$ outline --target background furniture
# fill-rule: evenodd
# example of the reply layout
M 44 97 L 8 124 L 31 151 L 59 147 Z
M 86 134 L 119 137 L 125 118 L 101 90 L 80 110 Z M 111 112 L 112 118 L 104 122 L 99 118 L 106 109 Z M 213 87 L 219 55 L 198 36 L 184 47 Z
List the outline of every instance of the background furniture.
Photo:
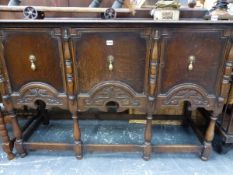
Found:
M 228 152 L 233 146 L 233 124 L 232 126 L 233 114 L 232 98 L 233 93 L 232 84 L 231 86 L 231 90 L 229 94 L 228 100 L 226 104 L 222 113 L 217 121 L 217 131 L 215 136 L 213 146 L 214 144 L 214 149 L 218 152 L 224 154 Z

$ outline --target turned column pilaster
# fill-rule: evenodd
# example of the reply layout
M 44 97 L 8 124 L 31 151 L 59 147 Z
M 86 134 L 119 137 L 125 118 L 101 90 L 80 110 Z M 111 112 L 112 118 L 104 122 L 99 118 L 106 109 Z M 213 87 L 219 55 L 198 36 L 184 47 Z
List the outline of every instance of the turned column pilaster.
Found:
M 74 147 L 74 151 L 76 155 L 77 158 L 80 159 L 82 158 L 82 149 L 81 134 L 78 121 L 77 108 L 77 99 L 75 95 L 75 89 L 74 72 L 73 67 L 74 65 L 72 57 L 71 44 L 69 31 L 68 29 L 64 29 L 63 32 L 63 44 L 65 67 L 66 78 L 67 90 L 68 97 L 69 111 L 71 112 L 73 120 L 73 134 L 75 146 Z
M 156 30 L 154 34 L 153 41 L 152 40 L 153 43 L 149 67 L 149 78 L 148 95 L 148 102 L 147 115 L 145 128 L 144 139 L 145 140 L 144 147 L 143 157 L 145 160 L 149 160 L 151 156 L 152 150 L 152 146 L 151 142 L 152 136 L 152 125 L 153 115 L 155 104 L 156 87 L 157 77 L 158 69 L 157 71 L 158 63 L 158 48 L 159 32 Z

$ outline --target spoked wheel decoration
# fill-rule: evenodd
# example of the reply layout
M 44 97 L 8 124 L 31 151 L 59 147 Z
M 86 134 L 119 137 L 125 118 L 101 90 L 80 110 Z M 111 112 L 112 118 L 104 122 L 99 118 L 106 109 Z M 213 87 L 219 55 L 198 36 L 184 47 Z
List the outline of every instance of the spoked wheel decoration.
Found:
M 26 7 L 23 12 L 25 18 L 28 19 L 37 19 L 38 17 L 38 12 L 35 8 L 31 7 Z
M 107 9 L 104 13 L 104 19 L 112 19 L 116 18 L 117 13 L 116 12 L 113 8 L 111 8 Z

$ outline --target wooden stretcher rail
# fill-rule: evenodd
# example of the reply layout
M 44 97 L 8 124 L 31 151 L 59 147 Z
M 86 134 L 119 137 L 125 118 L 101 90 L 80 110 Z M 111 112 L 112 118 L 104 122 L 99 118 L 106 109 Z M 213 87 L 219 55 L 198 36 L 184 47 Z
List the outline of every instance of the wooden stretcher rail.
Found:
M 85 144 L 83 145 L 82 146 L 84 150 L 84 151 L 91 152 L 139 152 L 143 151 L 144 146 L 143 145 L 123 144 Z M 152 147 L 152 151 L 157 153 L 161 153 L 165 152 L 167 153 L 171 152 L 176 153 L 186 153 L 188 152 L 197 153 L 201 152 L 203 146 L 199 145 L 153 145 Z M 57 150 L 73 150 L 75 146 L 75 144 L 60 143 L 47 143 L 35 142 L 31 143 L 25 142 L 23 144 L 27 150 L 48 149 L 56 151 Z

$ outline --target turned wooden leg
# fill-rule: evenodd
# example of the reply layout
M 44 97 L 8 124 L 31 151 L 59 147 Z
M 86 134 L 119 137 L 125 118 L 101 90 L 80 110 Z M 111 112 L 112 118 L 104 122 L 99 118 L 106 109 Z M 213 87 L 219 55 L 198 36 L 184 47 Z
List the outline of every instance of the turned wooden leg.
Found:
M 15 147 L 18 154 L 19 152 L 20 157 L 24 157 L 26 156 L 26 152 L 23 146 L 22 133 L 22 132 L 19 125 L 15 114 L 13 113 L 11 113 L 10 116 L 12 119 L 12 124 L 14 137 L 16 138 L 15 145 Z
M 3 150 L 7 155 L 8 159 L 11 160 L 15 158 L 15 156 L 12 152 L 13 146 L 12 142 L 10 140 L 6 126 L 5 121 L 4 123 L 4 119 L 1 111 L 0 113 L 0 135 L 2 139 L 2 146 Z
M 143 159 L 145 160 L 149 160 L 151 156 L 152 150 L 151 140 L 152 138 L 152 115 L 148 115 L 147 117 L 144 136 L 145 141 L 144 146 Z
M 182 127 L 183 125 L 186 129 L 189 125 L 189 119 L 190 119 L 192 115 L 192 111 L 190 110 L 190 106 L 191 106 L 189 102 L 184 102 L 184 107 L 183 111 L 184 119 L 183 117 Z
M 208 128 L 206 132 L 205 138 L 204 145 L 201 156 L 202 161 L 203 160 L 208 160 L 209 157 L 211 153 L 212 149 L 212 143 L 214 136 L 215 130 L 215 126 L 217 118 L 217 117 L 212 115 L 211 118 Z
M 73 133 L 75 146 L 74 147 L 74 151 L 76 155 L 77 160 L 78 159 L 82 159 L 83 155 L 82 154 L 82 149 L 81 134 L 79 125 L 78 121 L 78 117 L 77 112 L 75 112 L 72 114 L 73 122 Z

